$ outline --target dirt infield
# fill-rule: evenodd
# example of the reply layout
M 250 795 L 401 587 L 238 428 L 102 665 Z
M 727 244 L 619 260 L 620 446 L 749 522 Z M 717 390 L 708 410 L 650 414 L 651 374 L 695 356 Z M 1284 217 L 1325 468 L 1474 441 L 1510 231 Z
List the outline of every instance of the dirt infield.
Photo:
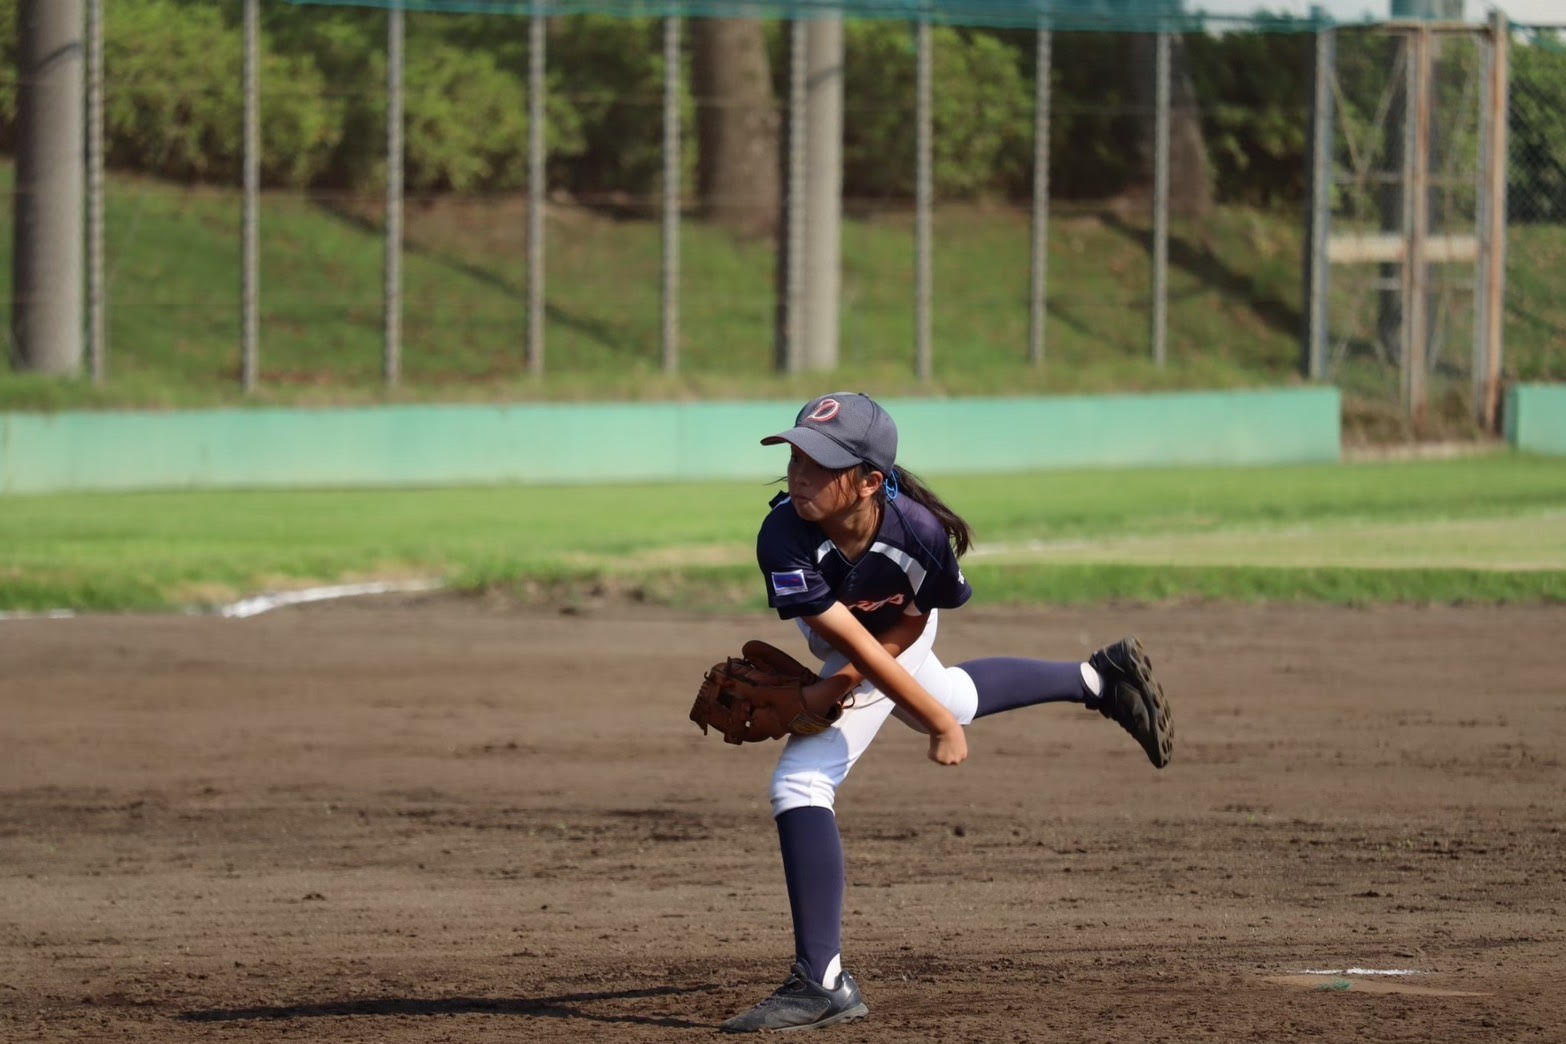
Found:
M 796 634 L 766 617 L 711 618 L 615 607 L 567 616 L 434 597 L 316 605 L 240 620 L 169 616 L 0 621 L 0 1041 L 656 1041 L 696 1039 L 782 982 L 791 952 L 788 909 L 764 792 L 776 749 L 729 747 L 684 720 L 700 669 L 754 634 L 802 652 Z M 922 739 L 893 721 L 843 790 L 839 808 L 849 865 L 845 958 L 862 982 L 872 1017 L 820 1035 L 842 1041 L 1559 1041 L 1566 1037 L 1566 608 L 1341 610 L 1186 607 L 1016 614 L 971 607 L 944 620 L 943 659 L 1011 653 L 1075 659 L 1129 628 L 1144 637 L 1175 704 L 1176 762 L 1156 773 L 1128 737 L 1090 711 L 1050 705 L 977 722 L 967 764 L 946 770 L 924 761 Z M 1344 975 L 1351 967 L 1416 975 Z

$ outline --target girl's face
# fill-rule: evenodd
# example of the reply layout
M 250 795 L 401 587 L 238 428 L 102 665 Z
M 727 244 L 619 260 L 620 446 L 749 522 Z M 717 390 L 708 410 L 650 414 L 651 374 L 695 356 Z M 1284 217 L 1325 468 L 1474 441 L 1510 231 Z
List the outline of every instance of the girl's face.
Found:
M 834 519 L 852 512 L 874 492 L 874 482 L 863 481 L 858 467 L 836 470 L 823 467 L 796 447 L 791 447 L 787 476 L 788 492 L 796 513 L 805 521 L 820 522 Z

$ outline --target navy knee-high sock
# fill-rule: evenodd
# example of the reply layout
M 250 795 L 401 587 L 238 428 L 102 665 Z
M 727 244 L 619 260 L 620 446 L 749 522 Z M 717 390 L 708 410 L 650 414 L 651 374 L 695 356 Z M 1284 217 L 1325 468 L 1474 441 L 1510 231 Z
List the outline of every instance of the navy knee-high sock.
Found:
M 834 812 L 823 807 L 801 807 L 786 811 L 776 818 L 795 939 L 796 959 L 805 965 L 814 982 L 821 983 L 834 959 L 840 956 L 842 907 L 845 883 L 844 860 L 840 835 Z
M 1016 708 L 1047 702 L 1084 702 L 1092 695 L 1084 679 L 1080 663 L 1047 661 L 1005 657 L 996 657 L 969 661 L 957 665 L 973 679 L 979 696 L 976 718 Z

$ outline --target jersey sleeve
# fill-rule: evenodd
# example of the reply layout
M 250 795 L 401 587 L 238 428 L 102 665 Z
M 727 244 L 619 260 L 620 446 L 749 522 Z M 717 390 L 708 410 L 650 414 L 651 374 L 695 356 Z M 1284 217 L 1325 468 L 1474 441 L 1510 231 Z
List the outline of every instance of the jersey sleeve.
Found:
M 971 598 L 972 589 L 961 570 L 955 550 L 943 540 L 936 550 L 935 558 L 913 602 L 923 613 L 933 609 L 952 609 L 962 606 Z
M 785 506 L 771 514 L 763 524 L 757 538 L 757 559 L 766 587 L 768 604 L 784 620 L 823 613 L 838 600 L 818 568 L 807 536 L 788 524 L 781 512 L 792 513 L 792 508 Z

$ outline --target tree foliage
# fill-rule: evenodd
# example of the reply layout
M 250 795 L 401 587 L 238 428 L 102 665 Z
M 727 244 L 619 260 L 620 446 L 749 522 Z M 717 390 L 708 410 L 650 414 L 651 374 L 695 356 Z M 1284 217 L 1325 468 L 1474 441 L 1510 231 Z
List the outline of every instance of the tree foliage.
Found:
M 1031 126 L 1032 90 L 1021 77 L 1011 52 L 992 34 L 937 27 L 931 31 L 932 93 L 932 180 L 935 194 L 943 198 L 968 198 L 990 189 L 1009 135 Z M 915 191 L 916 34 L 910 25 L 885 22 L 858 22 L 845 26 L 844 192 L 855 196 L 909 198 Z
M 1204 100 L 1202 120 L 1219 198 L 1261 205 L 1276 205 L 1303 199 L 1308 173 L 1307 157 L 1311 120 L 1313 37 L 1303 34 L 1256 33 L 1215 36 L 1193 34 L 1187 39 L 1188 65 L 1198 97 Z

